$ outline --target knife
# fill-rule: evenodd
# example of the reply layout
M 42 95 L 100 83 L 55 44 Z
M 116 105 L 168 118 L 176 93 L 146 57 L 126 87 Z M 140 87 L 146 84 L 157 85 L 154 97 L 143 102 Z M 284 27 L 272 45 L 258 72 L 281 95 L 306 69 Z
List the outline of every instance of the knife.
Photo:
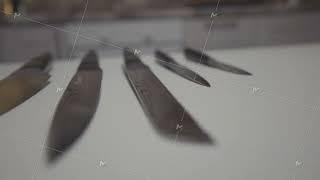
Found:
M 184 51 L 184 53 L 187 59 L 188 60 L 205 65 L 211 67 L 222 70 L 224 71 L 242 75 L 252 75 L 251 73 L 239 68 L 232 65 L 226 64 L 222 62 L 220 62 L 199 51 L 189 48 L 185 48 Z
M 98 58 L 95 52 L 91 49 L 85 56 L 80 64 L 76 73 L 71 80 L 66 89 L 56 109 L 51 126 L 48 138 L 48 147 L 55 150 L 48 150 L 48 161 L 53 162 L 58 159 L 62 153 L 69 149 L 74 142 L 84 133 L 92 119 L 96 111 L 99 102 L 102 77 L 102 71 L 99 66 Z
M 210 87 L 210 84 L 202 77 L 198 74 L 184 66 L 177 63 L 174 59 L 167 55 L 163 52 L 159 50 L 155 50 L 155 55 L 157 59 L 157 63 L 169 70 L 175 73 L 184 78 L 201 85 L 205 86 Z
M 124 56 L 125 62 L 123 66 L 124 72 L 144 111 L 153 126 L 159 134 L 171 140 L 176 140 L 179 134 L 179 140 L 187 142 L 210 144 L 214 142 L 207 133 L 203 131 L 191 116 L 174 97 L 168 90 L 146 65 L 142 63 L 139 57 L 127 49 L 124 52 Z
M 24 102 L 48 85 L 49 83 L 48 79 L 50 78 L 49 72 L 49 68 L 52 57 L 49 53 L 45 53 L 41 55 L 33 58 L 18 69 L 12 73 L 4 79 L 0 81 L 0 115 L 4 114 L 4 113 L 8 112 Z

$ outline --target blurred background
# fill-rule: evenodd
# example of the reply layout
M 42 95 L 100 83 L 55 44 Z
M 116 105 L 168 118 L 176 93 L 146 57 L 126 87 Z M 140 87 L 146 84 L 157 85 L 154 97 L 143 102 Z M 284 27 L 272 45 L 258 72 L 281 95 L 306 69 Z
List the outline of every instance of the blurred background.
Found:
M 72 51 L 72 56 L 78 56 L 89 49 L 96 49 L 107 56 L 112 56 L 118 54 L 122 48 L 127 46 L 136 48 L 146 52 L 156 48 L 177 50 L 184 46 L 189 46 L 201 49 L 205 41 L 211 22 L 210 15 L 215 10 L 218 0 L 89 0 L 86 7 L 86 0 L 0 0 L 0 61 L 19 61 L 35 56 L 44 51 L 50 51 L 58 58 L 67 59 Z M 207 43 L 207 49 L 245 48 L 259 46 L 269 46 L 287 44 L 320 42 L 320 1 L 316 0 L 221 0 L 217 11 L 223 14 L 214 19 L 214 25 Z

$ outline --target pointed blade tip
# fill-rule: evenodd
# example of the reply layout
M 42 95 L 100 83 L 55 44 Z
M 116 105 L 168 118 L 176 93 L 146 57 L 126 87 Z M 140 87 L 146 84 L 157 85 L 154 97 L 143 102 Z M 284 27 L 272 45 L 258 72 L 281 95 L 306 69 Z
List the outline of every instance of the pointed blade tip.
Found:
M 135 55 L 133 51 L 131 51 L 133 50 L 128 47 L 125 47 L 123 50 L 123 55 L 126 57 L 130 56 Z
M 38 57 L 41 57 L 41 59 L 45 59 L 50 60 L 52 59 L 52 54 L 49 52 L 45 52 L 43 53 Z
M 90 49 L 88 52 L 88 54 L 96 54 L 96 51 L 94 49 Z
M 206 84 L 203 85 L 210 88 L 211 87 L 210 83 L 206 83 Z
M 233 72 L 233 73 L 241 75 L 250 76 L 254 75 L 253 74 L 249 72 L 242 69 L 239 69 L 238 72 Z
M 98 56 L 95 50 L 89 50 L 84 56 L 80 63 L 79 67 L 77 68 L 80 69 L 100 69 Z
M 178 138 L 178 140 L 180 139 L 180 142 L 190 143 L 192 144 L 207 145 L 211 146 L 216 144 L 214 140 L 208 135 L 206 134 L 199 134 L 195 136 L 185 135 L 181 134 L 180 138 Z M 176 138 L 175 139 L 176 141 Z
M 93 58 L 97 58 L 97 54 L 95 50 L 91 49 L 92 50 L 89 50 L 85 56 L 85 58 L 90 58 L 88 57 L 92 58 L 95 57 Z
M 196 75 L 196 78 L 193 79 L 193 81 L 199 84 L 207 87 L 211 87 L 210 83 L 202 77 L 200 75 Z

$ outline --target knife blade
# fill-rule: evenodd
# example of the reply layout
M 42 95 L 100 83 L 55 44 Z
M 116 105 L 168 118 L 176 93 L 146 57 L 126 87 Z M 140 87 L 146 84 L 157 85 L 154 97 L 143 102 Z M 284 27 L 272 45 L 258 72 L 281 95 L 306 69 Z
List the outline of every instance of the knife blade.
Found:
M 61 98 L 59 103 L 57 106 L 52 122 L 48 138 L 48 146 L 57 151 L 52 151 L 48 150 L 47 155 L 49 162 L 53 162 L 58 159 L 58 157 L 70 148 L 75 142 L 84 133 L 94 116 L 99 102 L 102 77 L 102 69 L 99 67 L 98 58 L 95 52 L 92 50 L 85 55 L 80 64 L 77 71 L 69 83 Z
M 157 59 L 157 63 L 174 73 L 188 80 L 204 86 L 210 87 L 210 86 L 209 82 L 205 80 L 205 79 L 195 72 L 182 65 L 181 65 L 174 60 L 174 59 L 163 52 L 159 50 L 155 50 L 155 55 Z
M 186 55 L 187 60 L 205 65 L 211 67 L 224 71 L 229 72 L 236 74 L 243 75 L 252 75 L 251 73 L 239 68 L 232 65 L 217 61 L 206 54 L 200 52 L 200 51 L 189 48 L 185 48 L 184 51 L 185 57 Z M 201 63 L 200 61 L 201 59 Z
M 209 135 L 203 130 L 200 127 L 197 123 L 168 90 L 146 65 L 142 63 L 139 57 L 130 51 L 125 49 L 124 54 L 125 64 L 122 66 L 127 79 L 142 107 L 146 115 L 157 132 L 162 136 L 170 140 L 175 140 L 179 133 L 179 140 L 187 142 L 210 144 L 214 143 Z
M 8 112 L 24 102 L 33 96 L 49 84 L 48 78 L 50 78 L 49 71 L 49 67 L 52 57 L 49 53 L 45 53 L 41 55 L 33 58 L 8 76 L 4 79 L 0 81 L 0 116 L 3 114 Z

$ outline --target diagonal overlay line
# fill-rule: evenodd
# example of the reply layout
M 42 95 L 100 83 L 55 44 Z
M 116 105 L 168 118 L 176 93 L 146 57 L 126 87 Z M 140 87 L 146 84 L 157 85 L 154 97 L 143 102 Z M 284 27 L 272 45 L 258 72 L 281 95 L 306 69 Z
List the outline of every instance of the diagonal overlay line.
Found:
M 202 51 L 201 56 L 199 61 L 201 64 L 204 53 L 205 50 L 207 45 L 207 42 L 211 33 L 212 28 L 213 27 L 214 19 L 214 18 L 212 18 L 208 32 L 206 38 L 204 45 L 202 49 Z M 182 123 L 184 119 L 186 111 L 184 107 L 183 110 L 182 116 L 179 122 L 180 123 Z M 177 131 L 175 141 L 179 140 L 178 139 L 178 137 L 181 131 L 183 131 L 183 129 Z M 220 0 L 218 0 L 217 4 L 215 8 L 215 11 L 213 12 L 217 12 L 220 2 Z M 197 76 L 195 73 L 194 80 L 195 80 Z
M 70 62 L 70 60 L 73 54 L 75 46 L 77 42 L 79 35 L 80 29 L 81 31 L 81 26 L 82 26 L 85 15 L 86 14 L 89 1 L 90 0 L 86 0 L 86 2 L 84 10 L 82 16 L 81 21 L 79 25 L 75 39 L 73 45 L 69 58 L 68 62 Z M 37 175 L 38 177 L 38 172 L 40 164 L 40 162 L 42 155 L 47 143 L 48 133 L 45 137 L 45 138 L 42 142 L 42 147 L 40 151 L 40 157 L 38 161 L 35 165 L 34 170 L 34 172 L 32 176 L 32 180 L 36 180 Z
M 75 35 L 88 40 L 92 40 L 97 42 L 105 46 L 109 46 L 123 50 L 126 48 L 120 46 L 116 44 L 115 43 L 102 41 L 95 38 L 86 34 L 83 34 L 79 32 L 76 32 L 62 28 L 45 23 L 36 20 L 26 16 L 22 14 L 19 14 L 19 18 L 21 18 L 29 22 L 38 24 L 46 27 L 49 28 L 66 33 L 73 35 Z M 0 12 L 6 15 L 12 16 L 16 16 L 13 13 L 9 14 L 1 10 L 0 11 Z

